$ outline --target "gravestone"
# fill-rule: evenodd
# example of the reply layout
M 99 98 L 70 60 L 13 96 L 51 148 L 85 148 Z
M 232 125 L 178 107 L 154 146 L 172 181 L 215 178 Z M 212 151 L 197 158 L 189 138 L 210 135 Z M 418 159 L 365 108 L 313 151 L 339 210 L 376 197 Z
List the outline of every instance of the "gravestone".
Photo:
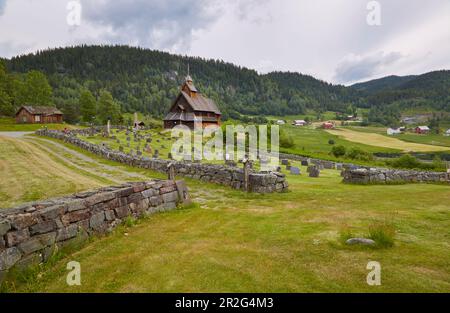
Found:
M 336 169 L 338 170 L 342 170 L 343 169 L 343 165 L 340 163 L 336 163 Z
M 294 175 L 300 175 L 300 173 L 301 173 L 299 168 L 297 167 L 295 167 L 291 166 L 290 169 L 290 173 Z
M 153 157 L 155 158 L 159 158 L 159 150 L 155 149 Z
M 137 154 L 138 156 L 142 156 L 142 151 L 138 150 L 137 149 Z
M 151 143 L 152 141 L 152 139 L 151 138 L 147 138 L 146 141 L 147 143 Z
M 281 162 L 282 165 L 288 165 L 289 163 L 290 162 L 286 159 L 282 159 Z
M 277 166 L 276 168 L 276 172 L 281 172 L 281 166 Z
M 309 164 L 307 160 L 303 160 L 302 162 L 301 160 L 301 165 L 304 166 L 308 166 Z
M 116 143 L 119 143 L 120 145 L 120 140 L 118 139 L 117 138 Z
M 319 177 L 320 171 L 318 167 L 316 166 L 310 166 L 308 167 L 309 171 L 309 177 Z
M 286 170 L 290 171 L 291 167 L 291 165 L 286 165 Z
M 128 141 L 128 143 L 131 139 L 128 135 L 126 139 Z

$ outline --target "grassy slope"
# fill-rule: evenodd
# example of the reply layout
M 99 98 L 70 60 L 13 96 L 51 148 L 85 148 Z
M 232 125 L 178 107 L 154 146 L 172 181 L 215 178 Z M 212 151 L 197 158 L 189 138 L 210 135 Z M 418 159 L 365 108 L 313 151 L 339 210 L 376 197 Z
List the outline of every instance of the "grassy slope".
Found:
M 385 136 L 380 134 L 374 133 L 362 132 L 356 131 L 346 128 L 339 128 L 332 130 L 327 130 L 328 133 L 342 137 L 345 139 L 353 142 L 370 144 L 372 146 L 376 146 L 384 148 L 398 149 L 406 152 L 410 151 L 417 152 L 422 152 L 445 151 L 450 150 L 449 148 L 445 147 L 438 146 L 425 144 L 415 143 L 408 142 L 400 140 L 393 136 Z
M 26 142 L 0 136 L 0 207 L 7 207 L 20 202 L 26 202 L 87 189 L 100 186 L 101 182 L 91 177 L 87 177 L 81 174 L 73 168 L 69 168 L 48 155 L 45 152 Z
M 115 292 L 166 291 L 359 291 L 377 292 L 388 291 L 448 291 L 450 287 L 450 257 L 447 252 L 449 247 L 450 210 L 447 204 L 450 193 L 449 186 L 437 185 L 357 186 L 341 184 L 338 171 L 325 170 L 319 179 L 288 175 L 291 191 L 286 194 L 259 195 L 247 194 L 224 187 L 187 180 L 192 196 L 198 207 L 154 215 L 131 228 L 120 228 L 107 237 L 98 238 L 81 250 L 56 263 L 54 267 L 46 270 L 38 281 L 18 287 L 18 291 L 111 291 Z M 363 235 L 373 221 L 387 219 L 395 223 L 398 232 L 394 248 L 378 250 L 342 247 L 337 240 L 339 230 L 346 225 L 352 227 L 355 233 Z M 82 287 L 68 287 L 65 282 L 67 271 L 65 267 L 69 260 L 80 261 L 82 268 Z M 380 261 L 382 268 L 382 286 L 370 288 L 365 281 L 368 272 L 365 268 L 369 260 Z M 36 176 L 32 170 L 29 178 L 43 182 L 49 177 Z M 10 158 L 20 158 L 21 152 L 11 149 Z M 141 174 L 154 175 L 151 171 L 128 168 Z M 1 192 L 13 192 L 1 188 Z M 98 158 L 86 152 L 89 157 Z
M 406 133 L 404 134 L 395 135 L 394 139 L 395 138 L 403 141 L 415 143 L 440 146 L 450 147 L 450 136 L 446 137 L 441 134 L 440 135 L 434 134 L 430 134 L 424 135 L 412 133 Z M 387 137 L 392 138 L 393 137 L 386 134 L 386 127 L 351 127 L 348 129 L 354 130 L 359 132 L 372 133 L 383 135 Z
M 72 129 L 77 127 L 67 124 L 55 124 L 57 123 L 51 124 L 18 124 L 16 123 L 14 118 L 2 117 L 0 117 L 0 131 L 35 131 L 41 128 L 46 127 L 49 129 L 53 129 L 62 130 L 65 128 Z

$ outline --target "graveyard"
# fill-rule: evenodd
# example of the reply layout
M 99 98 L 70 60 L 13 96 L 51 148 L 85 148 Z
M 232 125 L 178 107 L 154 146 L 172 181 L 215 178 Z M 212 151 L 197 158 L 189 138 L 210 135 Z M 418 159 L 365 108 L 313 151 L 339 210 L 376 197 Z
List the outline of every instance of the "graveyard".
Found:
M 280 169 L 286 176 L 289 186 L 289 192 L 265 194 L 248 193 L 225 186 L 184 177 L 193 201 L 192 205 L 138 220 L 127 222 L 106 236 L 98 236 L 74 250 L 67 250 L 49 264 L 45 264 L 13 278 L 14 283 L 1 286 L 4 291 L 30 292 L 35 291 L 66 292 L 75 290 L 81 292 L 135 292 L 146 291 L 171 292 L 239 291 L 269 292 L 354 292 L 375 291 L 365 281 L 367 260 L 379 260 L 383 267 L 383 285 L 375 287 L 377 292 L 432 291 L 448 291 L 450 278 L 448 268 L 449 260 L 445 240 L 450 221 L 446 204 L 450 193 L 447 185 L 438 184 L 363 185 L 344 184 L 339 170 L 307 166 L 305 162 L 281 159 Z M 12 206 L 28 201 L 132 181 L 140 181 L 155 178 L 165 178 L 166 174 L 110 161 L 63 141 L 34 135 L 18 139 L 1 137 L 0 147 L 6 178 L 0 182 L 2 202 Z M 367 237 L 375 226 L 394 230 L 393 245 L 389 247 L 349 246 L 343 240 L 350 236 Z M 82 286 L 70 287 L 65 282 L 65 264 L 75 257 L 85 267 Z M 15 184 L 21 184 L 27 192 L 22 194 L 15 188 Z M 122 142 L 127 142 L 125 133 L 115 134 Z M 16 175 L 18 171 L 36 173 L 30 176 Z M 164 136 L 153 132 L 152 137 L 162 141 Z M 110 139 L 104 140 L 114 146 L 114 139 Z

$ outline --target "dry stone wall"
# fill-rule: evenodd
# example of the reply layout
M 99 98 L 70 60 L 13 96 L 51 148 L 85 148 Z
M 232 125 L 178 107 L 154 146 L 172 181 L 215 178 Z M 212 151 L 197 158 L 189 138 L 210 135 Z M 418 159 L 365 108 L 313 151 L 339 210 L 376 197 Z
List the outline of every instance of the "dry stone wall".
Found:
M 442 172 L 429 172 L 405 170 L 399 170 L 376 168 L 365 168 L 351 169 L 349 168 L 343 171 L 343 181 L 347 183 L 364 184 L 379 184 L 402 183 L 445 183 L 450 184 L 450 174 Z
M 320 169 L 335 169 L 342 170 L 341 174 L 344 183 L 367 184 L 371 183 L 375 184 L 396 183 L 450 183 L 450 174 L 443 172 L 418 171 L 414 170 L 404 170 L 381 168 L 368 167 L 346 163 L 340 163 L 310 158 L 296 155 L 286 154 L 280 154 L 280 159 L 287 159 L 305 162 L 305 165 L 312 164 L 316 165 Z
M 103 188 L 98 190 L 79 193 L 71 196 L 25 204 L 18 207 L 0 210 L 0 282 L 6 271 L 15 265 L 24 268 L 32 264 L 44 262 L 51 256 L 55 249 L 63 247 L 76 240 L 85 239 L 92 235 L 109 231 L 118 225 L 128 216 L 138 217 L 147 214 L 175 209 L 178 203 L 185 203 L 189 202 L 188 192 L 183 181 L 167 181 L 156 180 L 146 182 L 130 183 L 119 186 Z
M 115 161 L 136 167 L 151 169 L 163 173 L 167 173 L 169 164 L 173 166 L 177 175 L 200 180 L 206 182 L 211 182 L 224 185 L 229 186 L 235 189 L 244 189 L 244 172 L 242 168 L 232 166 L 197 163 L 182 161 L 167 160 L 156 158 L 151 158 L 134 155 L 130 155 L 120 151 L 112 150 L 108 148 L 85 141 L 77 137 L 76 134 L 89 134 L 92 130 L 86 129 L 72 131 L 65 133 L 60 131 L 50 130 L 40 130 L 36 132 L 38 135 L 45 136 L 65 141 L 109 160 Z M 252 171 L 249 175 L 249 192 L 262 193 L 283 192 L 288 190 L 288 183 L 286 179 L 285 174 L 277 172 L 258 172 Z

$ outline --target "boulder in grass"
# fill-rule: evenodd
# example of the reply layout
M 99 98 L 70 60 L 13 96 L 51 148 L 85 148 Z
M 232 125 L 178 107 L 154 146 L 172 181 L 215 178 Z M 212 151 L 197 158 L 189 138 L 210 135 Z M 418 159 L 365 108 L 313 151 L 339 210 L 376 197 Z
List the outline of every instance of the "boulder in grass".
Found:
M 366 238 L 351 238 L 346 241 L 347 246 L 348 245 L 359 245 L 372 246 L 376 244 L 376 243 L 374 240 Z

